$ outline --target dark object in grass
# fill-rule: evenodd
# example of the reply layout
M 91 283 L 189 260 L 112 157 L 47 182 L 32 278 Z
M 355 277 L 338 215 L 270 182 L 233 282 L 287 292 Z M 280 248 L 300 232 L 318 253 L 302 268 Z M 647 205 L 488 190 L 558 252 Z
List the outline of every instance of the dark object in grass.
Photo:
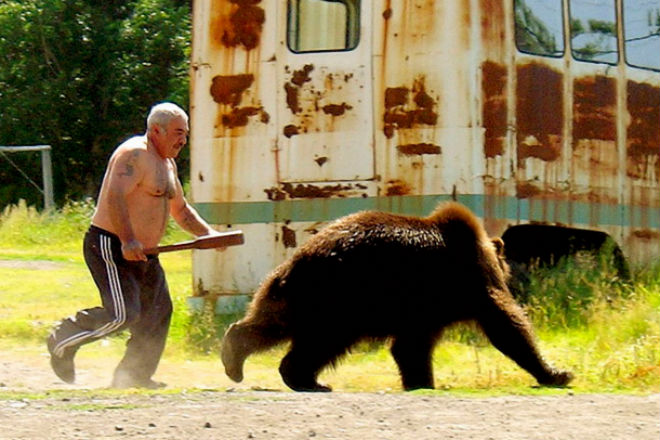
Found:
M 509 284 L 509 288 L 516 300 L 525 303 L 529 298 L 530 276 L 535 269 L 553 267 L 563 259 L 573 257 L 580 253 L 587 254 L 592 258 L 599 259 L 604 269 L 613 269 L 619 282 L 628 283 L 631 279 L 629 265 L 622 250 L 613 238 L 605 232 L 561 226 L 538 224 L 524 224 L 509 227 L 502 236 L 505 246 L 504 256 L 511 269 L 511 278 Z

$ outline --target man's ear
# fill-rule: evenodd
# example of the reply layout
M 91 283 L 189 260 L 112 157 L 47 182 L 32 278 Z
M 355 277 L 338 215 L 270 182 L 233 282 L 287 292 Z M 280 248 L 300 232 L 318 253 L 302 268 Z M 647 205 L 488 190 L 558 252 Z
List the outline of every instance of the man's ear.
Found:
M 491 240 L 495 248 L 496 252 L 499 257 L 503 257 L 504 255 L 504 241 L 499 237 L 492 237 Z

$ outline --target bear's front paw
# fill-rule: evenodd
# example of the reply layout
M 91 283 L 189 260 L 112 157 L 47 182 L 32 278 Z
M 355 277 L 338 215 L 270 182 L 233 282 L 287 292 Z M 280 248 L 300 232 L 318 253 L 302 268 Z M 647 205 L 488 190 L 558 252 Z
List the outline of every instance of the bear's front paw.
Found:
M 574 378 L 573 372 L 565 371 L 553 370 L 548 377 L 541 381 L 539 381 L 539 385 L 546 386 L 563 387 L 568 385 Z
M 243 368 L 244 356 L 242 356 L 236 351 L 237 344 L 234 340 L 234 335 L 230 331 L 235 327 L 232 325 L 223 340 L 220 354 L 222 362 L 225 368 L 225 372 L 228 377 L 235 382 L 241 382 L 243 379 Z
M 331 392 L 332 390 L 331 386 L 323 385 L 318 383 L 314 383 L 316 384 L 305 386 L 299 386 L 291 387 L 294 391 L 301 392 Z
M 233 381 L 238 383 L 242 381 L 244 377 L 243 374 L 242 370 L 238 369 L 234 369 L 227 367 L 226 366 L 225 371 L 226 375 Z

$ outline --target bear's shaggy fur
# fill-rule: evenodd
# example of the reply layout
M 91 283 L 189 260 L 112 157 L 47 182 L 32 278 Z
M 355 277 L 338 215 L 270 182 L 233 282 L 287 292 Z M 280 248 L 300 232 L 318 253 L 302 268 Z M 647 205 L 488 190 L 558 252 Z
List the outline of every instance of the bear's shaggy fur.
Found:
M 507 267 L 502 257 L 503 245 L 501 239 L 490 239 L 476 217 L 462 205 L 450 202 L 440 204 L 430 216 L 422 218 L 379 212 L 361 212 L 338 219 L 312 237 L 289 259 L 277 267 L 264 281 L 256 293 L 244 318 L 230 326 L 224 337 L 221 355 L 228 377 L 237 382 L 243 380 L 243 363 L 249 355 L 286 341 L 291 341 L 290 349 L 281 362 L 279 370 L 284 382 L 296 391 L 330 391 L 329 387 L 317 383 L 317 376 L 324 367 L 332 365 L 361 339 L 391 339 L 391 353 L 398 366 L 404 389 L 433 388 L 432 351 L 444 328 L 458 321 L 475 320 L 495 346 L 544 385 L 564 386 L 572 379 L 572 373 L 555 370 L 544 361 L 535 344 L 529 322 L 510 294 L 506 284 Z

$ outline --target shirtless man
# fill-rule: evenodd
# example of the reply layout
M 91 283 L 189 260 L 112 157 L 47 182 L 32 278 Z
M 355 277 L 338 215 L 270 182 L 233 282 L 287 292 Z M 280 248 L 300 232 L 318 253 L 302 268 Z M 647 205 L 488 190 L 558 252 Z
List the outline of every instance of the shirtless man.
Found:
M 114 372 L 113 387 L 122 388 L 134 387 L 157 388 L 165 385 L 152 380 L 164 348 L 172 311 L 172 304 L 163 270 L 157 257 L 145 255 L 144 250 L 156 246 L 164 235 L 169 215 L 185 230 L 197 236 L 216 233 L 185 200 L 174 159 L 186 144 L 189 130 L 187 114 L 171 102 L 153 106 L 147 119 L 146 135 L 132 137 L 120 145 L 111 156 L 102 184 L 95 213 L 84 241 L 84 258 L 99 290 L 103 306 L 83 310 L 59 323 L 47 340 L 53 370 L 59 378 L 71 384 L 75 379 L 74 357 L 80 346 L 127 328 L 132 332 L 124 356 Z

